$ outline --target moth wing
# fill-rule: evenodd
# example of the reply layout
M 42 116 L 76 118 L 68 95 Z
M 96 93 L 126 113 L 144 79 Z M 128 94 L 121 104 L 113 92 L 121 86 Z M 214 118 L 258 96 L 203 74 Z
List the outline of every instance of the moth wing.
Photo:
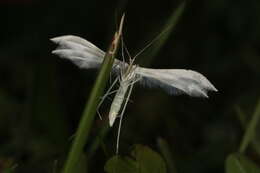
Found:
M 96 46 L 90 42 L 80 37 L 71 35 L 67 35 L 63 36 L 57 37 L 50 39 L 50 40 L 57 44 L 58 44 L 58 46 L 52 53 L 57 55 L 61 57 L 62 58 L 68 59 L 78 66 L 78 67 L 87 69 L 92 68 L 98 68 L 102 64 L 104 56 L 105 56 L 105 52 L 100 49 Z M 115 62 L 113 68 L 113 72 L 114 72 L 118 73 L 122 65 L 127 66 L 127 64 L 122 62 L 119 60 L 115 59 Z
M 96 46 L 90 42 L 80 37 L 72 35 L 67 35 L 63 36 L 55 37 L 49 40 L 53 41 L 55 43 L 60 45 L 61 46 L 69 46 L 68 48 L 79 49 L 87 49 L 89 51 L 93 52 L 93 53 L 104 57 L 105 53 L 105 52 L 100 49 Z M 67 42 L 75 43 L 78 46 L 74 47 L 70 47 L 70 46 L 71 45 L 66 45 Z
M 58 46 L 52 53 L 57 55 L 61 57 L 62 58 L 68 59 L 81 68 L 96 68 L 100 66 L 103 60 L 104 55 L 105 57 L 105 52 L 104 52 L 100 49 L 88 41 L 76 36 L 68 35 L 64 36 L 57 37 L 50 39 L 52 41 L 57 44 L 58 44 Z
M 208 97 L 207 95 L 207 91 L 217 91 L 217 89 L 212 85 L 208 79 L 201 74 L 195 71 L 182 69 L 152 69 L 148 68 L 138 67 L 136 70 L 136 72 L 141 78 L 140 82 L 145 85 L 151 87 L 159 87 L 163 89 L 170 94 L 183 94 L 183 93 L 187 94 L 191 96 L 200 97 Z

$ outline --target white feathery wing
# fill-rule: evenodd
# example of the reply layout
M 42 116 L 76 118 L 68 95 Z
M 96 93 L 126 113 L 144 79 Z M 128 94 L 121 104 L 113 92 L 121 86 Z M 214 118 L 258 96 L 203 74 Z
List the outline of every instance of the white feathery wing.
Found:
M 179 69 L 153 69 L 149 68 L 137 67 L 135 70 L 136 74 L 140 76 L 141 78 L 140 82 L 145 85 L 151 87 L 160 87 L 170 94 L 178 94 L 185 93 L 191 96 L 207 97 L 207 91 L 217 91 L 217 89 L 208 81 L 206 77 L 199 73 L 191 70 Z M 67 35 L 53 38 L 50 40 L 59 45 L 52 53 L 56 54 L 63 58 L 69 59 L 74 63 L 81 68 L 98 68 L 101 64 L 106 53 L 88 41 L 77 36 Z M 115 64 L 113 68 L 114 73 L 120 71 L 120 67 L 124 67 L 128 66 L 128 64 L 116 59 L 115 60 Z

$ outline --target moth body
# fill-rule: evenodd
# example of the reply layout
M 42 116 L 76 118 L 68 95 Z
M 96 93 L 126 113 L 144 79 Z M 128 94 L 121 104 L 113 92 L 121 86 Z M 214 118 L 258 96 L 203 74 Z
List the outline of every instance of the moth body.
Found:
M 124 73 L 124 68 L 120 70 L 122 70 L 122 71 L 120 79 L 120 85 L 118 90 L 111 105 L 110 111 L 109 114 L 109 125 L 112 126 L 113 126 L 115 120 L 118 116 L 124 102 L 125 100 L 125 104 L 127 104 L 126 95 L 130 86 L 134 84 L 134 83 L 137 78 L 136 79 L 135 67 L 137 66 L 128 66 L 128 69 L 127 67 Z M 122 111 L 121 113 L 123 113 Z
M 109 125 L 112 126 L 113 126 L 113 124 L 115 120 L 119 113 L 121 106 L 122 105 L 126 94 L 129 86 L 128 85 L 120 84 L 120 86 L 117 92 L 111 105 L 110 111 L 109 114 Z

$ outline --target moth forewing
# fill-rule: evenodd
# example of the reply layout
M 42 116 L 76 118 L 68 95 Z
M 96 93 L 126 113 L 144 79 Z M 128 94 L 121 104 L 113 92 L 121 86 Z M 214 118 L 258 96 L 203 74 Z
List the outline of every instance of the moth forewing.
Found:
M 93 54 L 97 54 L 97 56 L 105 56 L 105 52 L 100 49 L 94 45 L 90 42 L 79 37 L 71 35 L 67 35 L 69 36 L 62 36 L 53 38 L 50 40 L 59 45 L 58 49 L 65 49 L 80 50 L 88 52 L 92 52 Z
M 55 42 L 57 44 L 61 44 L 65 42 L 72 42 L 76 44 L 83 46 L 81 47 L 89 48 L 89 49 L 94 51 L 97 52 L 103 53 L 103 51 L 96 46 L 90 42 L 80 37 L 72 35 L 64 35 L 66 36 L 61 36 L 52 38 L 51 41 Z
M 208 79 L 201 74 L 195 71 L 182 69 L 155 69 L 139 67 L 136 69 L 136 73 L 142 77 L 142 81 L 141 79 L 140 82 L 151 87 L 156 87 L 156 86 L 160 87 L 170 94 L 183 93 L 187 94 L 191 96 L 204 97 L 208 97 L 207 95 L 207 91 L 217 91 L 217 89 L 210 83 Z

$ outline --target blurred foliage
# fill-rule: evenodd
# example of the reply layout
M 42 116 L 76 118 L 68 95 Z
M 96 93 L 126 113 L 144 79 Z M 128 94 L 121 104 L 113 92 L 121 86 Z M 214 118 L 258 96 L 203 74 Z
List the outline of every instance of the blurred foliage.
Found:
M 173 152 L 172 154 L 171 149 L 168 143 L 164 139 L 160 138 L 157 141 L 158 148 L 163 157 L 164 158 L 168 169 L 167 169 L 169 173 L 177 173 L 176 165 L 175 165 L 173 157 L 174 157 Z
M 247 145 L 250 144 L 252 145 L 252 149 L 256 151 L 259 156 L 260 154 L 260 148 L 259 135 L 255 132 L 258 132 L 258 129 L 254 129 L 253 131 L 252 129 L 252 133 L 249 139 L 252 141 L 248 141 Z M 246 122 L 246 117 L 247 117 L 242 110 L 238 107 L 234 108 L 236 109 L 237 115 L 241 123 L 242 127 L 248 131 L 251 130 L 248 128 L 249 124 L 249 123 Z M 240 145 L 240 148 L 242 148 L 242 144 L 244 143 L 247 141 L 245 140 L 244 141 L 241 139 L 242 140 Z M 245 137 L 247 132 L 244 132 L 244 139 L 247 139 Z M 258 112 L 254 113 L 255 116 L 259 116 L 259 114 L 255 114 Z M 254 123 L 254 121 L 252 117 L 251 123 Z M 257 106 L 256 108 L 258 108 Z M 251 125 L 252 127 L 252 124 Z M 242 142 L 243 141 L 243 143 Z
M 105 171 L 108 173 L 122 173 L 120 172 L 129 173 L 166 173 L 166 165 L 164 161 L 160 156 L 160 155 L 149 148 L 149 147 L 141 145 L 135 145 L 132 150 L 131 153 L 130 157 L 124 156 L 126 157 L 122 157 L 118 155 L 116 155 L 108 160 L 105 165 Z
M 226 173 L 258 173 L 260 172 L 260 168 L 254 163 L 247 158 L 239 154 L 233 154 L 229 155 L 226 161 Z
M 55 46 L 48 40 L 53 37 L 68 34 L 74 34 L 85 38 L 104 50 L 109 43 L 116 26 L 115 20 L 122 11 L 126 11 L 126 19 L 124 31 L 124 40 L 132 55 L 134 55 L 156 36 L 174 10 L 180 4 L 181 0 L 147 1 L 92 1 L 78 0 L 74 1 L 62 0 L 43 1 L 35 0 L 1 0 L 0 5 L 1 32 L 0 41 L 0 138 L 0 172 L 8 169 L 14 172 L 25 173 L 36 172 L 40 173 L 51 172 L 56 166 L 59 171 L 67 154 L 70 139 L 74 134 L 80 117 L 96 76 L 96 71 L 90 70 L 80 70 L 71 63 L 50 54 Z M 131 98 L 133 102 L 128 105 L 123 124 L 121 139 L 120 153 L 127 153 L 133 144 L 141 143 L 160 151 L 156 138 L 161 137 L 167 141 L 170 150 L 178 173 L 217 173 L 225 171 L 225 160 L 228 155 L 238 150 L 244 131 L 236 117 L 234 106 L 239 105 L 245 116 L 245 122 L 249 122 L 256 103 L 260 95 L 260 16 L 259 12 L 260 1 L 254 0 L 249 1 L 233 0 L 199 1 L 187 1 L 185 10 L 181 19 L 163 48 L 153 60 L 149 66 L 155 68 L 182 68 L 191 69 L 201 72 L 215 85 L 219 92 L 210 94 L 210 99 L 193 98 L 186 96 L 170 96 L 159 90 L 143 88 L 136 85 Z M 104 166 L 106 162 L 114 152 L 117 128 L 112 128 L 102 145 L 90 159 L 89 172 L 103 172 Z M 249 147 L 246 154 L 256 165 L 260 165 L 260 157 L 254 149 Z M 91 133 L 90 141 L 96 136 L 104 124 L 97 117 Z M 100 111 L 105 118 L 109 110 L 110 100 L 106 101 Z M 138 61 L 146 64 L 144 56 Z M 255 133 L 255 137 L 259 139 L 259 133 Z M 86 145 L 86 153 L 88 148 L 91 144 Z M 259 124 L 256 131 L 259 132 Z
M 241 143 L 239 148 L 239 152 L 244 154 L 247 148 L 250 143 L 257 143 L 256 136 L 255 136 L 257 124 L 259 123 L 260 113 L 260 99 L 257 104 L 254 112 L 250 120 L 247 124 L 245 130 L 243 138 L 241 139 Z M 257 149 L 259 148 L 259 146 L 257 148 L 255 147 L 253 148 Z

